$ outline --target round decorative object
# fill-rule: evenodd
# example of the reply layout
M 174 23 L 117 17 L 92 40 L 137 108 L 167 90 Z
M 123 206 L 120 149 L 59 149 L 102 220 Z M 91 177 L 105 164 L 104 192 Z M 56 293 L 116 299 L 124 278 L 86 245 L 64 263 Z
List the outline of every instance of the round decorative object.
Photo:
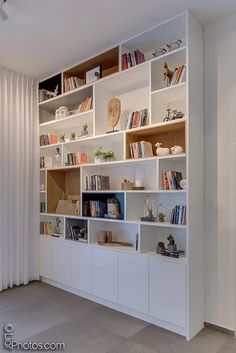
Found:
M 174 155 L 180 154 L 184 152 L 184 150 L 182 146 L 175 146 L 171 147 L 171 153 Z
M 163 47 L 158 47 L 160 48 L 155 49 L 153 53 L 152 54 L 154 58 L 158 57 L 166 53 L 168 51 Z
M 61 119 L 66 117 L 69 116 L 69 111 L 67 107 L 63 106 L 61 106 L 61 107 L 57 109 L 55 115 L 56 113 L 55 118 L 57 119 Z
M 187 180 L 186 179 L 182 179 L 179 183 L 179 184 L 182 189 L 186 189 L 187 187 Z
M 112 128 L 114 132 L 114 128 L 118 123 L 120 119 L 121 111 L 121 101 L 117 98 L 113 98 L 108 102 L 107 109 L 107 119 L 108 123 Z

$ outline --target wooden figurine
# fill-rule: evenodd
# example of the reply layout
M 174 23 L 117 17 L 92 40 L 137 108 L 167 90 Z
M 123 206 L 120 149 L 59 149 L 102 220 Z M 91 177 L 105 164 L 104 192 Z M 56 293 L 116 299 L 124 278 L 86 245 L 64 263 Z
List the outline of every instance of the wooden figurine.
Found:
M 168 65 L 165 61 L 164 66 L 164 81 L 167 80 L 167 85 L 169 85 L 173 76 L 173 72 L 169 69 Z
M 124 180 L 121 184 L 121 189 L 124 190 L 132 190 L 133 188 L 133 182 L 132 184 L 129 180 L 125 179 Z

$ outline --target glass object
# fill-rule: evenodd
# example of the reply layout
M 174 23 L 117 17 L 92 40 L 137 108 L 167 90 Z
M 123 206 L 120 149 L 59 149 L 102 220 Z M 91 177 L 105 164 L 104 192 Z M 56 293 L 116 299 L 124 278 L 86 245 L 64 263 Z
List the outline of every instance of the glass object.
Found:
M 155 49 L 153 53 L 152 54 L 154 58 L 158 57 L 165 54 L 167 51 L 164 47 L 160 47 L 156 49 Z
M 176 39 L 172 40 L 168 43 L 170 44 L 165 45 L 168 47 L 169 51 L 175 50 L 179 48 L 180 48 L 181 44 L 182 44 L 182 40 L 180 39 Z
M 165 220 L 166 213 L 166 209 L 164 205 L 160 203 L 157 207 L 157 218 L 159 222 L 163 223 Z

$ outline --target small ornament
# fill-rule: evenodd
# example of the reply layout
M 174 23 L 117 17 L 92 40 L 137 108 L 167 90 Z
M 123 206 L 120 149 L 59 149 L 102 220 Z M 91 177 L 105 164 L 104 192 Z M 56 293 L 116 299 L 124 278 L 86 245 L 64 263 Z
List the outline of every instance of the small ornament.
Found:
M 58 146 L 56 149 L 55 159 L 55 163 L 54 167 L 60 167 L 61 163 L 61 154 L 60 149 Z
M 121 101 L 117 98 L 113 98 L 108 102 L 107 109 L 107 120 L 109 125 L 114 129 L 106 133 L 111 133 L 119 130 L 114 130 L 115 127 L 118 123 L 120 119 L 121 111 Z
M 176 246 L 175 241 L 172 235 L 170 234 L 167 238 L 167 239 L 169 242 L 167 246 L 168 251 L 173 252 L 173 251 L 177 251 L 177 244 Z
M 180 154 L 184 152 L 184 150 L 182 146 L 174 146 L 169 149 L 171 149 L 171 153 L 174 155 Z
M 180 47 L 182 44 L 183 43 L 181 39 L 176 39 L 172 40 L 168 43 L 170 44 L 165 45 L 169 48 L 169 51 L 175 50 L 179 48 L 180 48 Z
M 164 47 L 160 47 L 156 49 L 155 49 L 153 53 L 152 54 L 154 58 L 156 58 L 160 56 L 165 54 L 167 51 Z
M 160 254 L 161 255 L 163 250 L 165 249 L 165 244 L 161 241 L 159 242 L 158 243 L 156 249 L 156 254 Z
M 166 81 L 167 81 L 167 86 L 169 86 L 173 76 L 173 72 L 169 69 L 168 65 L 165 61 L 164 66 L 164 76 L 163 80 Z
M 76 133 L 75 132 L 71 132 L 71 138 L 70 139 L 71 141 L 76 140 Z
M 162 143 L 157 142 L 155 145 L 156 149 L 156 152 L 157 156 L 165 156 L 170 154 L 170 150 L 169 148 L 165 148 L 161 147 Z
M 60 228 L 61 219 L 58 217 L 56 217 L 56 223 L 55 230 L 55 234 L 61 234 L 61 226 Z
M 162 223 L 164 222 L 166 214 L 166 210 L 164 205 L 163 204 L 159 204 L 157 208 L 157 217 L 159 222 Z

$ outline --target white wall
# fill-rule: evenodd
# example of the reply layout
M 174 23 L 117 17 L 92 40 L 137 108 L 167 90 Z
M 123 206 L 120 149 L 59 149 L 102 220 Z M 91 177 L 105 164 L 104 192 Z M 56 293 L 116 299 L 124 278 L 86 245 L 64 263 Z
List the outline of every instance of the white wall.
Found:
M 205 321 L 231 329 L 235 330 L 236 306 L 236 264 L 235 260 L 236 240 L 236 16 L 232 16 L 207 26 L 205 30 L 205 122 L 206 127 L 205 134 L 206 158 L 205 178 L 206 218 L 206 313 Z

